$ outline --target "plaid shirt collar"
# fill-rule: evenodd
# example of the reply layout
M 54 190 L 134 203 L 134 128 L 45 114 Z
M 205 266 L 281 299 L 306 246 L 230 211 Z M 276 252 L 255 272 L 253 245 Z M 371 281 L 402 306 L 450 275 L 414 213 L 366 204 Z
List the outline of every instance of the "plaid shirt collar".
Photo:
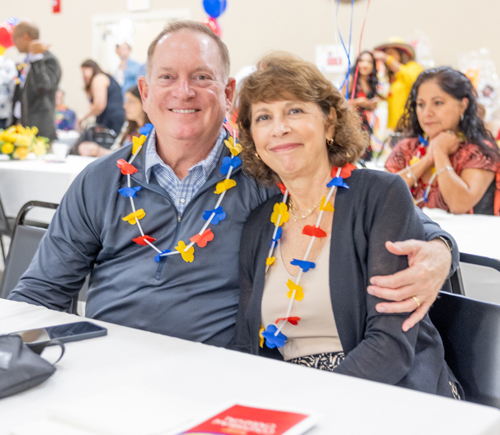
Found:
M 154 128 L 150 134 L 146 145 L 145 168 L 146 181 L 150 183 L 151 172 L 154 167 L 158 165 L 172 173 L 176 180 L 180 181 L 170 166 L 168 165 L 161 159 L 156 150 L 156 131 Z M 221 128 L 220 133 L 214 147 L 210 152 L 206 159 L 199 162 L 189 169 L 190 174 L 193 170 L 193 169 L 198 167 L 202 168 L 205 181 L 217 164 L 226 134 L 225 128 Z

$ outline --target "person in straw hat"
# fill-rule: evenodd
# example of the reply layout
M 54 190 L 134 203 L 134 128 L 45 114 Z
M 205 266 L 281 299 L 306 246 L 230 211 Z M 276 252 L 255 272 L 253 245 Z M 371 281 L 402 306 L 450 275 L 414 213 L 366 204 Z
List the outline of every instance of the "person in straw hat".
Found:
M 383 61 L 387 67 L 389 74 L 389 80 L 391 84 L 389 94 L 387 98 L 388 104 L 388 129 L 395 130 L 399 119 L 404 111 L 405 103 L 413 84 L 423 69 L 415 60 L 415 51 L 411 46 L 405 43 L 399 38 L 390 38 L 387 43 L 375 47 L 374 54 L 375 59 Z

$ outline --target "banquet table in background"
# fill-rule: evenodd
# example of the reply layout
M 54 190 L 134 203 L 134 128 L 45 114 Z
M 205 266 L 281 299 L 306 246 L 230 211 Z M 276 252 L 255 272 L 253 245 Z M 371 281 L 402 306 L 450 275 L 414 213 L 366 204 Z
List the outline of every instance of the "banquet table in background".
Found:
M 315 412 L 321 415 L 319 422 L 308 434 L 313 435 L 352 434 L 444 434 L 491 435 L 500 433 L 500 410 L 493 408 L 450 399 L 287 363 L 101 322 L 96 322 L 108 328 L 108 336 L 66 344 L 66 353 L 58 364 L 56 373 L 43 384 L 20 394 L 0 400 L 0 434 L 46 434 L 40 430 L 56 418 L 96 427 L 106 426 L 109 430 L 102 433 L 142 435 L 158 416 L 169 419 L 168 397 L 177 397 L 176 403 L 198 403 L 188 409 L 196 413 L 205 407 L 239 403 L 252 406 Z M 0 299 L 0 334 L 81 320 L 79 317 L 23 303 Z M 15 429 L 25 426 L 34 427 L 34 431 Z
M 457 242 L 460 252 L 464 253 L 493 258 L 500 261 L 500 217 L 495 216 L 462 214 L 458 215 L 451 214 L 439 209 L 432 209 L 424 208 L 423 210 L 426 214 L 454 237 Z M 482 267 L 461 262 L 461 271 L 466 295 L 475 299 L 500 304 L 500 273 L 491 268 Z
M 0 195 L 6 215 L 14 218 L 25 203 L 32 200 L 59 203 L 69 187 L 78 174 L 90 163 L 96 159 L 92 157 L 68 156 L 64 162 L 52 162 L 41 159 L 20 161 L 0 161 Z M 39 210 L 30 213 L 30 218 L 49 223 L 54 212 Z

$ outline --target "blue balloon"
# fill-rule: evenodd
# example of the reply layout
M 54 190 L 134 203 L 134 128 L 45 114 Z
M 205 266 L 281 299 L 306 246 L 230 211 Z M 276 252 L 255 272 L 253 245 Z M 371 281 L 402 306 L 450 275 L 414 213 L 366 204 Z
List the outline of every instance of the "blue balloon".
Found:
M 215 18 L 219 17 L 225 10 L 227 5 L 227 0 L 203 0 L 203 6 L 205 10 L 210 17 Z
M 18 25 L 17 24 L 21 21 L 18 18 L 14 17 L 11 17 L 6 20 L 6 23 L 12 26 Z

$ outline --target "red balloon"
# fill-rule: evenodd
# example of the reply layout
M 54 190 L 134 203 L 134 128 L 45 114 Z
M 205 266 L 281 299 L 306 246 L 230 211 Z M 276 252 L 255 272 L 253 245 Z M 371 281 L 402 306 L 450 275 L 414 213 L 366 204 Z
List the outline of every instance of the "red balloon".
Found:
M 6 24 L 2 24 L 1 26 L 0 24 L 0 43 L 3 47 L 8 48 L 12 46 L 13 45 L 12 32 L 12 28 L 10 25 Z
M 203 23 L 207 25 L 217 36 L 221 37 L 221 29 L 216 19 L 211 17 L 210 17 L 203 20 Z

